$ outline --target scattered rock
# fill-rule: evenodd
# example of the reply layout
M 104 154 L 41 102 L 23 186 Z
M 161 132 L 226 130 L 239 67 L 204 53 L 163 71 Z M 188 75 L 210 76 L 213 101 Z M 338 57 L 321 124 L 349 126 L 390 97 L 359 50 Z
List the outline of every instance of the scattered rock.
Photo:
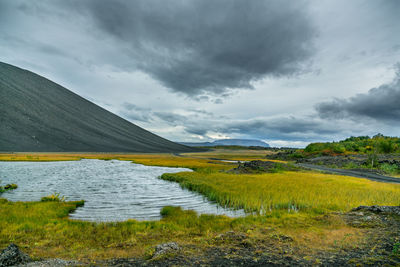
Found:
M 174 242 L 170 242 L 168 243 L 160 244 L 155 247 L 155 251 L 153 255 L 153 258 L 155 258 L 165 254 L 178 251 L 180 249 L 178 244 Z
M 227 231 L 229 232 L 226 232 L 215 237 L 217 238 L 214 239 L 218 240 L 225 241 L 242 241 L 248 237 L 245 234 L 232 231 Z
M 272 238 L 276 239 L 282 242 L 292 242 L 294 241 L 292 237 L 286 235 L 280 234 L 276 234 L 272 235 Z
M 17 245 L 16 245 L 12 243 L 5 249 L 0 253 L 0 267 L 11 266 L 22 264 L 32 261 L 30 257 L 26 254 L 21 251 L 20 250 Z
M 353 211 L 367 211 L 375 213 L 382 213 L 395 214 L 400 216 L 400 206 L 380 206 L 374 205 L 376 206 L 360 206 L 352 210 Z
M 74 261 L 70 261 L 59 259 L 46 259 L 48 260 L 35 261 L 23 264 L 17 265 L 19 267 L 59 267 L 76 266 L 80 266 L 82 265 L 78 262 Z
M 297 171 L 303 169 L 299 167 L 289 164 L 282 163 L 278 162 L 264 161 L 259 160 L 255 160 L 253 161 L 245 162 L 243 163 L 239 162 L 238 167 L 231 170 L 230 171 L 230 172 L 237 173 L 258 173 L 269 172 L 290 171 Z
M 304 163 L 329 167 L 338 168 L 343 168 L 371 173 L 384 175 L 386 173 L 379 169 L 373 168 L 375 169 L 366 168 L 369 164 L 368 155 L 362 154 L 355 154 L 353 155 L 348 155 L 326 156 L 309 156 L 297 159 L 296 158 L 296 163 Z M 377 156 L 377 162 L 375 167 L 383 164 L 396 165 L 400 169 L 400 155 L 396 154 L 381 154 Z
M 15 184 L 8 184 L 3 188 L 6 190 L 13 190 L 18 188 L 19 187 Z

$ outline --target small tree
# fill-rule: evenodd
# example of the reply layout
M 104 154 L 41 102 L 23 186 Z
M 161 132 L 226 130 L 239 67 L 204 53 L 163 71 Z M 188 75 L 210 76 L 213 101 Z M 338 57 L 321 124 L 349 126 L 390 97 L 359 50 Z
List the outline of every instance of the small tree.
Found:
M 367 164 L 373 168 L 377 165 L 378 161 L 378 157 L 376 153 L 374 152 L 376 151 L 371 151 L 373 152 L 368 153 Z

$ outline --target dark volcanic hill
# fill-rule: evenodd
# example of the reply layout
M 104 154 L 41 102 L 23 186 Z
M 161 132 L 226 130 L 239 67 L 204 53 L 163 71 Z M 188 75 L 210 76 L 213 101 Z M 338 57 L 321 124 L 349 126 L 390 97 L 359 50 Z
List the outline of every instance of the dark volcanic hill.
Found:
M 63 87 L 45 78 L 26 70 L 21 69 L 11 65 L 0 62 L 0 151 L 47 152 L 69 151 L 74 152 L 180 152 L 193 151 L 195 149 L 169 141 L 139 127 L 79 96 Z

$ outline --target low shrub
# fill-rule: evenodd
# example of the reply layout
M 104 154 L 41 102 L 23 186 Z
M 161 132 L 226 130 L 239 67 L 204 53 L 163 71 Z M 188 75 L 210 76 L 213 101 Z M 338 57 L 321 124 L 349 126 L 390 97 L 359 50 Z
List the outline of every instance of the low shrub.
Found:
M 384 163 L 379 166 L 379 169 L 385 172 L 385 173 L 392 174 L 397 174 L 399 171 L 399 167 L 395 164 Z

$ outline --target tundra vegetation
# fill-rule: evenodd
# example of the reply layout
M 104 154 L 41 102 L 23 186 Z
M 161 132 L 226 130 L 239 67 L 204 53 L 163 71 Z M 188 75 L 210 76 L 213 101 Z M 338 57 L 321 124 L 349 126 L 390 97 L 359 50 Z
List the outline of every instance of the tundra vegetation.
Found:
M 314 143 L 309 144 L 305 149 L 297 149 L 287 150 L 270 156 L 271 159 L 284 160 L 308 163 L 324 165 L 335 168 L 356 169 L 368 169 L 385 175 L 396 176 L 400 176 L 400 138 L 396 137 L 383 136 L 382 134 L 378 134 L 372 137 L 366 136 L 351 137 L 341 141 L 336 142 Z
M 305 153 L 320 153 L 331 154 L 358 153 L 400 153 L 400 138 L 396 137 L 392 137 L 384 136 L 382 134 L 378 134 L 372 137 L 367 136 L 351 137 L 344 140 L 338 142 L 316 143 L 309 144 L 304 150 Z
M 215 201 L 224 206 L 241 209 L 250 213 L 245 217 L 235 218 L 213 215 L 199 215 L 192 211 L 183 210 L 178 207 L 164 207 L 161 211 L 162 219 L 158 221 L 145 221 L 129 220 L 122 222 L 96 223 L 69 219 L 67 215 L 80 206 L 84 205 L 84 201 L 66 201 L 58 194 L 45 197 L 40 202 L 12 202 L 0 198 L 0 248 L 4 248 L 11 242 L 18 244 L 22 249 L 35 258 L 46 258 L 53 257 L 92 262 L 103 259 L 129 257 L 147 257 L 157 244 L 173 241 L 186 248 L 183 253 L 188 256 L 220 245 L 221 234 L 229 232 L 244 233 L 249 246 L 254 246 L 260 240 L 272 241 L 268 246 L 276 247 L 276 253 L 286 254 L 282 240 L 291 240 L 291 249 L 312 263 L 318 262 L 317 255 L 323 251 L 344 251 L 352 249 L 362 249 L 369 241 L 368 231 L 363 228 L 354 227 L 345 222 L 341 214 L 361 205 L 400 205 L 400 185 L 381 183 L 362 179 L 302 170 L 296 171 L 280 171 L 268 173 L 239 173 L 229 172 L 238 165 L 226 160 L 266 160 L 265 155 L 272 152 L 265 150 L 238 150 L 218 150 L 192 154 L 113 154 L 95 153 L 87 154 L 65 153 L 22 153 L 0 154 L 0 160 L 26 161 L 79 160 L 84 158 L 93 159 L 118 159 L 146 165 L 190 168 L 194 171 L 171 174 L 164 174 L 159 178 L 179 183 L 182 187 L 202 194 L 211 201 Z M 398 241 L 393 241 L 393 256 L 398 254 Z M 259 256 L 264 252 L 258 250 Z

